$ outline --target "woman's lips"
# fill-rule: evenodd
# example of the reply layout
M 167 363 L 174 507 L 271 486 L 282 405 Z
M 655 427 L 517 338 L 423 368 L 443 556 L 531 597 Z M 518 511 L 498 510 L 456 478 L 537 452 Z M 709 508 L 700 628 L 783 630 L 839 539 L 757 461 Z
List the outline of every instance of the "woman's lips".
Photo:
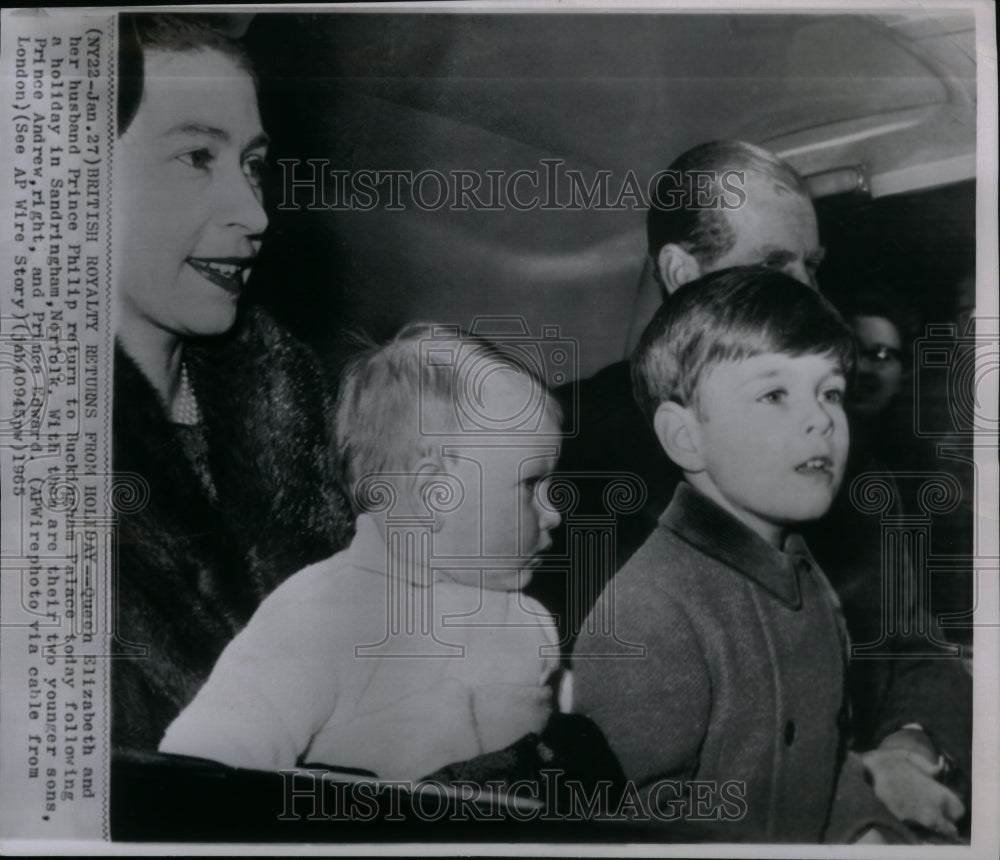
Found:
M 241 258 L 237 257 L 221 258 L 204 258 L 188 257 L 185 262 L 206 279 L 232 295 L 239 296 L 242 290 L 245 280 L 245 276 L 253 262 L 253 258 Z

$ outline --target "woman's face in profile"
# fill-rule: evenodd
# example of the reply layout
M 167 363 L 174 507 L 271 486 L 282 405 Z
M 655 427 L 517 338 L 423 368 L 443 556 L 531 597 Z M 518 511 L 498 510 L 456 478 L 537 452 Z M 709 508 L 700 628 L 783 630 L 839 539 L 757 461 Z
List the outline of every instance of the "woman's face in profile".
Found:
M 136 116 L 119 141 L 115 178 L 117 189 L 118 278 L 121 294 L 121 326 L 150 325 L 177 336 L 219 334 L 233 326 L 238 300 L 268 220 L 261 203 L 260 171 L 266 154 L 266 137 L 261 126 L 253 80 L 232 59 L 216 50 L 176 52 L 154 51 L 145 53 L 143 97 Z

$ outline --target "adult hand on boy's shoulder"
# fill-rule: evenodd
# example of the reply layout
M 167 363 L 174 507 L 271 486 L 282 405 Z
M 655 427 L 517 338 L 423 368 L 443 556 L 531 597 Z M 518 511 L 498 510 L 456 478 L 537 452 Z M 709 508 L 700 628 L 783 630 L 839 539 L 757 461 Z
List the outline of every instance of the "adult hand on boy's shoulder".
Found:
M 957 836 L 956 822 L 965 815 L 965 807 L 955 793 L 936 780 L 944 766 L 943 761 L 932 762 L 923 753 L 890 745 L 889 748 L 880 748 L 861 755 L 865 766 L 871 776 L 875 794 L 900 820 L 914 822 L 935 832 L 953 838 Z

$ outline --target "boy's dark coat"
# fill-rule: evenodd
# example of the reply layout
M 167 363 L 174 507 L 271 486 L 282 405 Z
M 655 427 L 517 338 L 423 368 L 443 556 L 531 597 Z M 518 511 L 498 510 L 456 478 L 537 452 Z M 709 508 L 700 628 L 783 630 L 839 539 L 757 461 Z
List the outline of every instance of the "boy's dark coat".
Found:
M 575 708 L 602 728 L 628 779 L 648 790 L 660 780 L 707 780 L 713 782 L 716 801 L 724 783 L 745 785 L 746 813 L 733 822 L 731 840 L 810 841 L 851 839 L 875 822 L 894 830 L 898 823 L 877 800 L 854 762 L 843 771 L 846 720 L 844 635 L 832 604 L 832 593 L 800 541 L 795 554 L 778 552 L 688 485 L 682 484 L 655 532 L 607 587 L 575 644 Z M 642 655 L 629 656 L 630 645 L 644 648 Z M 605 631 L 614 618 L 614 635 Z M 665 791 L 659 801 L 675 796 Z
M 558 470 L 570 472 L 631 473 L 641 478 L 646 488 L 645 504 L 630 513 L 616 513 L 614 558 L 607 569 L 589 564 L 586 576 L 602 575 L 607 581 L 650 536 L 683 475 L 666 455 L 632 395 L 629 363 L 624 361 L 609 366 L 588 379 L 564 385 L 556 391 L 565 415 L 579 414 L 579 434 L 564 440 Z M 885 736 L 910 723 L 919 723 L 955 767 L 953 785 L 967 801 L 971 762 L 972 682 L 958 660 L 885 658 L 853 663 L 851 685 L 855 748 L 863 751 L 876 746 Z M 859 514 L 848 502 L 849 475 L 829 516 L 804 528 L 810 546 L 840 597 L 852 642 L 861 643 L 877 639 L 882 627 L 881 538 L 878 517 Z M 568 638 L 577 634 L 566 621 L 585 617 L 591 606 L 567 605 L 567 596 L 581 593 L 556 574 L 536 578 L 528 589 L 562 620 L 561 633 Z M 581 482 L 578 515 L 606 514 L 602 484 Z M 923 643 L 897 637 L 893 645 L 902 654 Z M 553 555 L 565 554 L 564 531 L 555 533 Z M 852 440 L 852 461 L 858 457 L 856 440 Z M 581 570 L 571 570 L 567 576 L 581 578 Z M 596 594 L 602 584 L 586 593 Z

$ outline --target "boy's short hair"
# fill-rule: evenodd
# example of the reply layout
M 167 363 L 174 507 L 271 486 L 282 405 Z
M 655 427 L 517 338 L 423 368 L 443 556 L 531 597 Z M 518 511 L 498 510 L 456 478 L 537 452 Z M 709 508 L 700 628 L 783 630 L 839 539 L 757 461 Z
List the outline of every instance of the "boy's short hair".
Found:
M 477 335 L 470 335 L 454 327 L 416 321 L 405 326 L 397 335 L 382 345 L 369 341 L 344 365 L 335 408 L 334 453 L 338 474 L 355 505 L 354 488 L 362 477 L 389 472 L 406 472 L 422 457 L 439 453 L 443 435 L 504 433 L 503 420 L 493 425 L 502 428 L 491 430 L 489 424 L 469 429 L 458 417 L 481 414 L 485 423 L 491 421 L 478 398 L 483 384 L 497 366 L 523 379 L 540 407 L 559 425 L 560 409 L 545 384 L 524 360 Z M 435 355 L 452 354 L 461 360 L 434 360 Z
M 632 358 L 632 375 L 635 398 L 645 415 L 651 420 L 663 402 L 673 401 L 685 406 L 696 406 L 697 384 L 706 370 L 720 363 L 744 360 L 761 353 L 776 352 L 792 355 L 833 354 L 848 377 L 854 372 L 855 354 L 853 334 L 831 303 L 815 291 L 787 275 L 762 266 L 732 268 L 714 272 L 682 286 L 668 297 L 645 330 Z

